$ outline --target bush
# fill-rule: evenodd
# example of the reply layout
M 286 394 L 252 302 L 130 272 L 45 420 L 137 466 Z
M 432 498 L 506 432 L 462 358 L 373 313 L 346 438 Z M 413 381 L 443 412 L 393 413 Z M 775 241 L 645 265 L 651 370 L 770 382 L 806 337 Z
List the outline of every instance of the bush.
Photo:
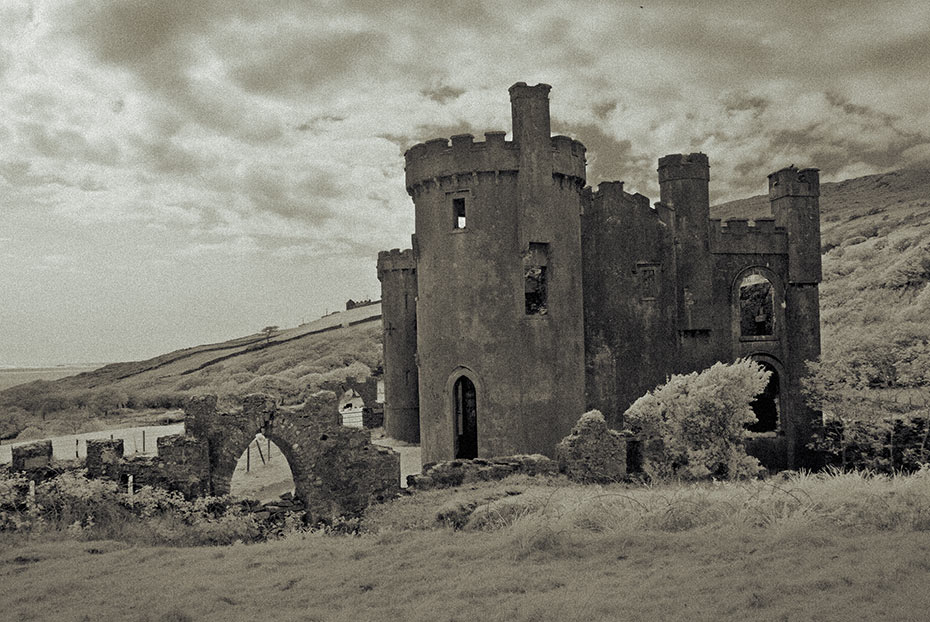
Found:
M 744 359 L 732 364 L 718 363 L 706 370 L 685 375 L 674 375 L 664 384 L 637 400 L 624 414 L 624 422 L 643 442 L 643 470 L 652 478 L 703 479 L 707 478 L 732 479 L 759 475 L 761 468 L 758 461 L 747 455 L 744 446 L 745 426 L 757 421 L 750 404 L 765 388 L 769 374 L 753 361 Z
M 29 484 L 23 475 L 0 471 L 0 532 L 16 532 L 27 535 L 58 534 L 77 539 L 115 539 L 144 544 L 195 545 L 231 544 L 235 542 L 254 542 L 310 529 L 299 516 L 288 517 L 282 527 L 281 520 L 261 520 L 233 497 L 205 497 L 188 501 L 179 493 L 145 486 L 131 495 L 113 481 L 86 478 L 82 471 L 67 471 L 35 487 L 35 497 L 28 496 Z

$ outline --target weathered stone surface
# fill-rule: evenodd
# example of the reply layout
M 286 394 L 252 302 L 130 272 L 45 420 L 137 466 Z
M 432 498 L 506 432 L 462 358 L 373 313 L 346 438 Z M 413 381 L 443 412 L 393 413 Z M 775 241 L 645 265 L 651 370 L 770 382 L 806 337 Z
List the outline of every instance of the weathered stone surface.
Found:
M 118 480 L 121 472 L 121 464 L 124 454 L 124 439 L 87 439 L 86 444 L 86 457 L 85 464 L 88 476 L 92 478 L 104 477 Z
M 640 397 L 674 374 L 703 370 L 717 362 L 749 357 L 769 367 L 774 379 L 755 405 L 760 413 L 774 413 L 758 431 L 777 431 L 779 442 L 756 444 L 767 466 L 815 467 L 820 461 L 808 448 L 817 414 L 805 403 L 801 385 L 807 362 L 820 355 L 819 285 L 822 273 L 818 170 L 791 166 L 768 175 L 769 212 L 724 222 L 710 218 L 710 163 L 704 153 L 670 154 L 658 159 L 659 202 L 625 191 L 621 181 L 605 181 L 586 189 L 585 146 L 566 136 L 550 136 L 549 85 L 517 83 L 511 88 L 512 142 L 501 132 L 486 133 L 484 142 L 465 134 L 414 145 L 405 154 L 406 187 L 417 215 L 411 249 L 380 252 L 377 267 L 382 289 L 385 432 L 406 442 L 420 439 L 424 462 L 536 452 L 552 456 L 555 445 L 570 432 L 578 413 L 597 407 L 614 429 L 623 429 L 623 413 Z M 760 305 L 739 290 L 754 279 L 767 281 Z M 523 301 L 515 288 L 522 281 Z
M 558 470 L 556 462 L 539 454 L 533 454 L 485 459 L 457 460 L 425 465 L 420 475 L 411 475 L 407 477 L 408 486 L 420 489 L 445 488 L 482 481 L 499 480 L 515 474 L 523 474 L 532 476 L 557 474 Z
M 48 466 L 52 460 L 52 446 L 51 441 L 38 441 L 27 445 L 15 446 L 11 449 L 12 456 L 11 469 L 14 472 L 27 472 Z
M 620 433 L 609 429 L 603 416 L 598 410 L 592 410 L 581 416 L 571 433 L 557 445 L 556 451 L 559 470 L 573 480 L 584 483 L 609 483 L 624 480 L 627 474 L 626 463 L 626 439 Z
M 186 411 L 187 434 L 167 436 L 158 439 L 158 456 L 153 458 L 122 459 L 122 440 L 117 446 L 108 441 L 89 441 L 87 466 L 92 475 L 118 479 L 132 474 L 137 485 L 147 484 L 180 491 L 188 497 L 228 493 L 237 461 L 260 431 L 278 447 L 288 462 L 295 484 L 296 496 L 263 507 L 261 511 L 275 513 L 305 509 L 311 521 L 329 521 L 339 516 L 356 515 L 370 504 L 392 498 L 399 490 L 400 456 L 392 450 L 373 445 L 367 430 L 345 428 L 339 424 L 335 395 L 332 391 L 321 391 L 311 397 L 299 410 L 280 409 L 272 398 L 261 393 L 245 397 L 241 411 L 217 412 L 215 396 L 193 397 Z

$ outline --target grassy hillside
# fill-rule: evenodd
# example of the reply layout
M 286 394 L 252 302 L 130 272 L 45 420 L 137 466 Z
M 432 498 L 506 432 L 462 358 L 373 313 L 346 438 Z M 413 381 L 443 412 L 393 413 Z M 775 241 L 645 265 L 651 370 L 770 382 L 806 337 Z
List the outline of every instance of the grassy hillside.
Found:
M 901 410 L 930 406 L 930 263 L 930 170 L 904 170 L 822 185 L 820 198 L 824 281 L 821 286 L 822 360 L 815 379 L 821 390 L 841 388 L 848 398 L 832 400 L 834 408 L 888 410 L 888 403 L 898 402 Z M 713 207 L 714 218 L 758 218 L 770 215 L 767 197 L 759 196 Z
M 10 438 L 31 427 L 30 433 L 70 433 L 98 428 L 125 418 L 129 411 L 180 407 L 191 394 L 215 393 L 229 406 L 246 394 L 261 391 L 275 395 L 285 403 L 299 403 L 328 383 L 342 381 L 349 377 L 362 380 L 382 364 L 380 304 L 328 316 L 297 328 L 279 331 L 269 339 L 262 334 L 177 351 L 144 361 L 114 364 L 55 381 L 41 381 L 15 386 L 0 392 L 0 438 Z

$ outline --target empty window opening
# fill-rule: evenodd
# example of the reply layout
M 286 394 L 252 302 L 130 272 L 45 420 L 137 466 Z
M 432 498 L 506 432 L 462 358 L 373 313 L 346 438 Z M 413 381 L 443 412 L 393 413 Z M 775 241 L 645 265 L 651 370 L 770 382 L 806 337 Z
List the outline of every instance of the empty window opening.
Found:
M 640 279 L 640 297 L 644 300 L 653 300 L 657 298 L 658 294 L 657 266 L 639 266 L 638 270 Z
M 452 199 L 453 213 L 453 225 L 455 229 L 462 229 L 466 228 L 466 201 L 464 197 L 457 197 Z
M 530 243 L 523 260 L 524 274 L 525 312 L 528 315 L 542 315 L 547 313 L 548 267 L 548 243 Z
M 770 336 L 774 334 L 774 288 L 769 280 L 758 274 L 749 274 L 740 282 L 739 290 L 740 334 L 745 337 L 764 336 Z
M 470 459 L 478 457 L 478 450 L 476 410 L 476 389 L 469 377 L 461 376 L 456 381 L 453 387 L 453 401 L 456 438 L 456 458 Z
M 752 409 L 758 420 L 757 422 L 746 426 L 749 431 L 756 432 L 772 432 L 777 430 L 779 422 L 779 390 L 780 380 L 777 372 L 773 366 L 765 362 L 757 361 L 760 366 L 770 373 L 769 380 L 763 392 L 756 396 L 751 405 Z
M 259 432 L 250 442 L 238 461 L 230 483 L 230 493 L 236 497 L 257 500 L 263 502 L 275 501 L 284 496 L 293 496 L 295 489 L 293 475 L 287 460 L 277 445 Z

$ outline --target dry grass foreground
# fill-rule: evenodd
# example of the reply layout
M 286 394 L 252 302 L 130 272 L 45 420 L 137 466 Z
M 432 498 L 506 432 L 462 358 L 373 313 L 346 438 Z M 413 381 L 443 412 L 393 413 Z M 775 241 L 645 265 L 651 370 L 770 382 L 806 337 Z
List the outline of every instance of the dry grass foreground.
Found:
M 0 545 L 0 616 L 12 620 L 351 620 L 867 620 L 924 620 L 930 603 L 930 470 L 912 476 L 870 477 L 859 475 L 796 476 L 757 482 L 655 487 L 580 487 L 558 480 L 519 478 L 454 490 L 419 493 L 376 508 L 365 518 L 363 535 L 349 536 L 315 531 L 260 545 L 192 548 L 134 547 L 112 541 L 6 542 Z

